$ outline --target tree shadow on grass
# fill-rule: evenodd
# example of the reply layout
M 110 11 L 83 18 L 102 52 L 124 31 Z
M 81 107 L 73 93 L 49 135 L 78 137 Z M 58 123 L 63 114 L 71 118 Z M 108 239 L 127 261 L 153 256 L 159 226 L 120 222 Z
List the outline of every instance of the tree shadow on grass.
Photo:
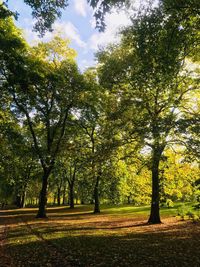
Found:
M 193 230 L 192 225 L 184 225 L 176 227 L 175 231 L 161 232 L 157 231 L 137 233 L 133 232 L 113 235 L 106 233 L 99 236 L 97 231 L 87 235 L 81 232 L 77 235 L 73 235 L 69 232 L 67 236 L 58 238 L 49 236 L 47 241 L 28 242 L 24 244 L 16 243 L 8 245 L 8 250 L 11 255 L 16 261 L 16 266 L 36 266 L 40 267 L 51 266 L 70 266 L 116 266 L 156 266 L 160 267 L 167 266 L 200 266 L 200 261 L 199 257 L 200 245 L 199 239 L 200 235 L 200 226 L 196 225 Z M 134 226 L 139 228 L 139 225 Z

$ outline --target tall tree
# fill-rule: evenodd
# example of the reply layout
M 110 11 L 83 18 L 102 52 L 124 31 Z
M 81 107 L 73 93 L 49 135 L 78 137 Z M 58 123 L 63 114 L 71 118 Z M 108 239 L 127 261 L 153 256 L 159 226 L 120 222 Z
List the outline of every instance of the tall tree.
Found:
M 94 189 L 93 193 L 94 203 L 94 212 L 99 214 L 100 210 L 99 189 L 105 162 L 109 159 L 114 151 L 118 144 L 118 141 L 115 127 L 112 126 L 111 121 L 108 120 L 108 115 L 111 109 L 109 94 L 100 86 L 97 81 L 97 74 L 95 69 L 89 69 L 85 74 L 85 78 L 87 85 L 88 90 L 84 97 L 84 102 L 77 122 L 82 130 L 84 135 L 88 141 L 88 148 L 86 153 L 88 153 L 88 161 L 90 166 L 91 172 L 91 176 L 93 183 Z
M 4 87 L 12 98 L 11 109 L 20 120 L 27 125 L 32 136 L 34 145 L 35 151 L 39 158 L 43 171 L 42 186 L 39 205 L 38 217 L 46 217 L 46 210 L 45 212 L 48 178 L 52 170 L 57 156 L 73 109 L 76 105 L 83 87 L 82 78 L 75 63 L 74 58 L 75 52 L 69 48 L 67 43 L 57 36 L 50 43 L 40 44 L 36 47 L 31 49 L 24 48 L 20 50 L 20 55 L 4 60 L 3 72 L 3 76 L 5 80 Z M 13 25 L 9 18 L 9 24 Z
M 181 115 L 179 111 L 189 92 L 198 88 L 196 80 L 189 76 L 185 68 L 185 61 L 186 57 L 192 54 L 191 50 L 195 49 L 198 42 L 198 34 L 197 19 L 189 31 L 187 26 L 189 22 L 185 20 L 185 25 L 180 24 L 177 16 L 166 16 L 161 6 L 143 13 L 137 20 L 133 21 L 133 26 L 124 31 L 121 44 L 99 54 L 100 68 L 100 78 L 102 85 L 114 92 L 116 96 L 117 105 L 114 117 L 119 120 L 120 116 L 126 126 L 126 130 L 132 139 L 141 140 L 146 151 L 151 151 L 152 194 L 151 211 L 149 223 L 160 223 L 159 204 L 159 166 L 163 152 L 166 147 L 172 140 Z M 193 21 L 193 17 L 188 17 L 189 21 Z

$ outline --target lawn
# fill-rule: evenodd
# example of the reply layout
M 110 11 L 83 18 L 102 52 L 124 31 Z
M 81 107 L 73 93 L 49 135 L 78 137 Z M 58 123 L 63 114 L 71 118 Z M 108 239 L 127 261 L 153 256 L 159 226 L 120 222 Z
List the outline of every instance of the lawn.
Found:
M 126 266 L 200 266 L 200 260 L 199 256 L 200 246 L 200 222 L 182 221 L 176 217 L 177 211 L 177 206 L 171 209 L 163 208 L 161 210 L 162 224 L 156 225 L 147 225 L 147 220 L 149 212 L 149 207 L 145 206 L 141 207 L 123 206 L 114 207 L 112 206 L 103 206 L 101 214 L 95 215 L 92 212 L 92 206 L 79 206 L 72 210 L 67 207 L 53 207 L 48 209 L 48 219 L 35 219 L 36 209 L 9 210 L 0 212 L 0 233 L 1 237 L 0 258 L 1 259 L 0 266 L 16 266 L 14 267 L 29 266 L 41 267 L 50 266 Z

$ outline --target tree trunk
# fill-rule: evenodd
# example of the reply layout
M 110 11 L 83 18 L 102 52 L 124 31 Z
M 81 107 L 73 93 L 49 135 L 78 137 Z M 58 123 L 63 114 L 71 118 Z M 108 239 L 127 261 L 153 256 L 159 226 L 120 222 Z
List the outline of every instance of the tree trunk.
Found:
M 96 179 L 96 181 L 94 191 L 94 213 L 100 213 L 100 208 L 99 193 L 99 177 L 100 179 L 99 174 Z
M 24 188 L 21 199 L 21 208 L 24 208 L 25 206 L 26 190 L 26 188 Z
M 62 200 L 62 204 L 65 205 L 66 203 L 66 185 L 64 185 L 63 192 Z
M 74 209 L 74 183 L 72 182 L 73 183 L 69 183 L 69 204 L 71 209 Z
M 39 207 L 38 212 L 36 218 L 45 218 L 47 217 L 46 214 L 47 195 L 47 191 L 48 179 L 50 172 L 51 171 L 44 171 L 42 182 L 42 188 L 40 194 L 39 203 Z
M 61 190 L 59 186 L 58 185 L 57 196 L 57 203 L 60 207 L 61 201 Z
M 18 208 L 21 208 L 21 197 L 22 196 L 18 195 L 16 197 L 15 203 Z
M 161 153 L 158 149 L 154 149 L 153 153 L 152 164 L 152 192 L 151 211 L 150 216 L 148 222 L 148 223 L 153 224 L 157 224 L 161 223 L 160 217 L 159 198 L 159 166 Z
M 56 203 L 56 193 L 54 193 L 53 201 L 53 205 L 57 204 Z

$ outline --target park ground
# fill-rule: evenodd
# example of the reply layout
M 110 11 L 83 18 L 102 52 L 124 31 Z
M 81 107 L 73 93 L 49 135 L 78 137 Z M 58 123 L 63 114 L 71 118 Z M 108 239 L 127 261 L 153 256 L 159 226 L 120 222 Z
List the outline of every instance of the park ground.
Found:
M 101 213 L 96 215 L 92 213 L 92 206 L 77 206 L 73 211 L 66 207 L 52 207 L 48 209 L 48 219 L 36 219 L 35 216 L 37 210 L 32 208 L 7 210 L 0 211 L 0 267 L 4 267 L 8 266 L 15 267 L 30 266 L 40 267 L 50 266 L 48 267 L 81 266 L 87 267 L 92 266 L 155 266 L 168 266 L 172 267 L 181 266 L 200 266 L 200 223 L 189 220 L 182 220 L 176 217 L 177 213 L 177 207 L 169 209 L 165 208 L 161 209 L 162 224 L 156 225 L 148 225 L 147 222 L 149 211 L 149 207 L 133 207 L 129 205 L 116 207 L 110 206 L 104 206 Z

